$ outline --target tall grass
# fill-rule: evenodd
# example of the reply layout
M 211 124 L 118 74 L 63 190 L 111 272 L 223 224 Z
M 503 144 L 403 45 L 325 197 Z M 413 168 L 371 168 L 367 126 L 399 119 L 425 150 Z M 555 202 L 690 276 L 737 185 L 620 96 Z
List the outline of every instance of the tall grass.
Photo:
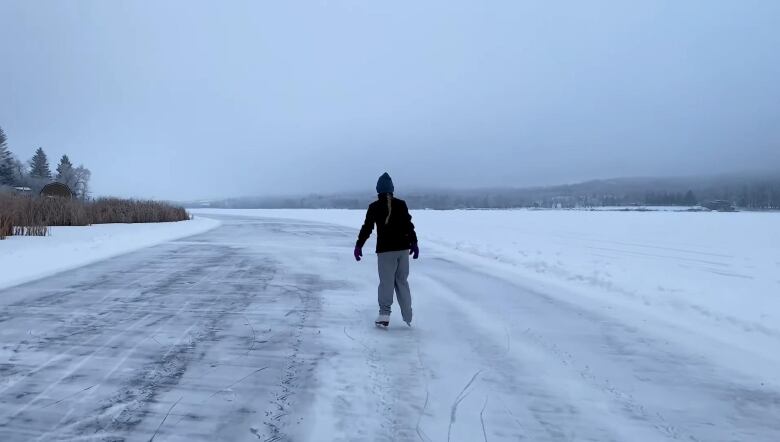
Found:
M 0 213 L 0 240 L 4 240 L 7 236 L 11 236 L 13 227 L 11 221 L 11 217 L 4 214 Z
M 41 198 L 0 192 L 0 239 L 10 236 L 47 236 L 49 226 L 82 226 L 94 224 L 170 222 L 188 220 L 190 216 L 185 209 L 160 202 L 106 198 L 85 202 L 73 199 L 55 198 Z
M 92 224 L 120 223 L 153 223 L 189 220 L 189 215 L 185 209 L 161 202 L 151 201 L 127 200 L 112 198 L 103 198 L 87 204 L 87 211 Z

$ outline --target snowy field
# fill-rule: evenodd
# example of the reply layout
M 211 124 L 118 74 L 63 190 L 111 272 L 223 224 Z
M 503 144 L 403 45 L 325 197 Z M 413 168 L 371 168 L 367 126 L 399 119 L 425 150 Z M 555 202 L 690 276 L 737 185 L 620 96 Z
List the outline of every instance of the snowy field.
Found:
M 0 242 L 0 289 L 30 281 L 132 251 L 195 234 L 204 232 L 217 226 L 219 222 L 206 218 L 196 218 L 189 221 L 169 223 L 125 224 L 111 224 L 71 227 L 51 227 L 49 237 L 10 237 Z
M 258 441 L 674 441 L 780 441 L 780 300 L 780 243 L 777 214 L 730 213 L 531 211 L 413 212 L 421 241 L 421 259 L 413 262 L 410 279 L 416 319 L 409 329 L 394 315 L 387 331 L 372 326 L 376 313 L 376 260 L 367 243 L 364 262 L 355 263 L 351 253 L 362 211 L 197 211 L 198 217 L 214 216 L 220 225 L 207 232 L 154 246 L 0 291 L 0 440 Z

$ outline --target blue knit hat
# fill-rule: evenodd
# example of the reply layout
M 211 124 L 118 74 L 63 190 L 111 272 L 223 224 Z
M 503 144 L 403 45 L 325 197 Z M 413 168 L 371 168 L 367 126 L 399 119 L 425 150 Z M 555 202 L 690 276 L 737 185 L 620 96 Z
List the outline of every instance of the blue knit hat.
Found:
M 391 178 L 388 173 L 384 173 L 378 180 L 376 187 L 377 194 L 391 193 L 395 192 L 394 191 L 394 186 Z

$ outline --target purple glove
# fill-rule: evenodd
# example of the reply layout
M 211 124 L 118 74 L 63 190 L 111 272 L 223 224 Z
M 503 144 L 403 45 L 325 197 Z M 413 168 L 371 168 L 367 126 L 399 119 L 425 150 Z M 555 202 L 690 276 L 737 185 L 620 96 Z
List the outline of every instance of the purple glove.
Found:
M 356 245 L 354 251 L 354 257 L 356 260 L 357 261 L 361 261 L 362 255 L 363 257 L 362 251 L 362 247 Z
M 417 244 L 413 244 L 410 249 L 410 255 L 413 255 L 413 259 L 418 259 L 419 257 L 419 248 Z

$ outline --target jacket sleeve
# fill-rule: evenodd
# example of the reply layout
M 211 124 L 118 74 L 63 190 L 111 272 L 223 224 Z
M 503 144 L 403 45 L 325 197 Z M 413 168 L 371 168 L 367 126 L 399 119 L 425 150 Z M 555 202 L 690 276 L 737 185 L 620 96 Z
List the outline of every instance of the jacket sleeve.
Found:
M 375 221 L 375 216 L 371 206 L 369 206 L 366 215 L 364 223 L 359 233 L 357 241 L 356 246 L 362 248 L 371 235 L 374 227 Z
M 404 208 L 407 225 L 408 233 L 410 239 L 411 245 L 417 245 L 418 241 L 415 230 L 415 226 L 412 222 L 412 217 L 408 210 L 408 206 L 404 202 Z

